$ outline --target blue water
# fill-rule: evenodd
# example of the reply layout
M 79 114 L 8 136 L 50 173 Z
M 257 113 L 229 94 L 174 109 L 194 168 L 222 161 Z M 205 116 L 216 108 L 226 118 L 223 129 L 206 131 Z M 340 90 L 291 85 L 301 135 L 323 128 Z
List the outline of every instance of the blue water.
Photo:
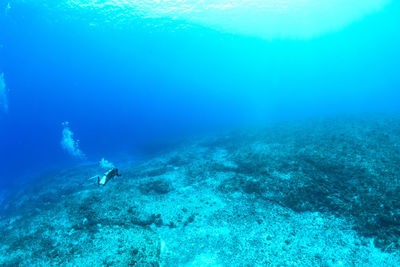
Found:
M 400 3 L 393 1 L 379 9 L 328 29 L 323 28 L 307 33 L 291 28 L 280 35 L 278 30 L 263 32 L 266 22 L 260 21 L 257 27 L 247 25 L 234 30 L 238 23 L 225 26 L 223 17 L 213 23 L 214 13 L 207 22 L 182 16 L 172 19 L 167 16 L 134 16 L 121 21 L 104 19 L 124 9 L 95 11 L 83 7 L 71 9 L 56 5 L 65 1 L 40 1 L 4 1 L 0 2 L 0 73 L 4 73 L 8 109 L 0 112 L 0 185 L 4 187 L 33 177 L 39 173 L 58 168 L 99 161 L 103 157 L 112 160 L 147 157 L 170 146 L 174 141 L 189 136 L 213 131 L 288 119 L 372 112 L 395 112 L 400 110 L 400 30 Z M 67 120 L 86 158 L 73 158 L 61 146 L 63 124 Z M 340 19 L 341 13 L 331 14 L 330 23 Z

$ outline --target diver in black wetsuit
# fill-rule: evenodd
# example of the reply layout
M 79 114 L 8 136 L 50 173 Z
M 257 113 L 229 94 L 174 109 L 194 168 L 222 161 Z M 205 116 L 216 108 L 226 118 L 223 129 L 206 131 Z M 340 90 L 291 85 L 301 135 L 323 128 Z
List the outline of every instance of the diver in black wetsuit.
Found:
M 100 176 L 98 175 L 91 178 L 92 179 L 97 179 L 97 184 L 100 185 L 105 185 L 105 184 L 116 176 L 121 176 L 117 168 L 110 168 L 100 179 Z

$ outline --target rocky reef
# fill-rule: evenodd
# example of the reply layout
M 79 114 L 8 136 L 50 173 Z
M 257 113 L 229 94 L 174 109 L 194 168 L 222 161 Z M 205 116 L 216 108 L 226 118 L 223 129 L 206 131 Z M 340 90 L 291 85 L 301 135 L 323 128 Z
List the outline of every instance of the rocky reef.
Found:
M 0 209 L 0 266 L 7 266 L 212 266 L 400 266 L 400 117 L 396 115 L 370 115 L 361 117 L 345 117 L 281 123 L 263 127 L 194 138 L 163 154 L 141 163 L 120 162 L 118 166 L 122 175 L 101 188 L 87 178 L 99 171 L 97 166 L 87 166 L 44 174 L 5 198 Z

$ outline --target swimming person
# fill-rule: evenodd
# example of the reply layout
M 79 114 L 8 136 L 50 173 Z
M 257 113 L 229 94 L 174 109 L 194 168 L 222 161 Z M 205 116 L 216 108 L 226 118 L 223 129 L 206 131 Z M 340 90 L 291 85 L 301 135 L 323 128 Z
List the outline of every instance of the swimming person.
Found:
M 122 176 L 119 172 L 117 168 L 111 168 L 104 174 L 102 178 L 101 179 L 99 175 L 97 175 L 89 179 L 96 179 L 97 177 L 97 184 L 100 185 L 104 185 L 109 181 L 115 177 L 118 176 Z

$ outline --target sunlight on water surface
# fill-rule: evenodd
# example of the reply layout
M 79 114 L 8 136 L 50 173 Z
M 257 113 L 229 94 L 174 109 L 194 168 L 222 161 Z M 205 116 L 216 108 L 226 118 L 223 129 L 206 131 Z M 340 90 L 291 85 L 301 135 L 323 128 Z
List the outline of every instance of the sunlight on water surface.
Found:
M 139 1 L 117 0 L 100 1 L 68 0 L 65 5 L 74 8 L 84 8 L 100 10 L 104 14 L 108 21 L 119 20 L 128 20 L 133 16 L 138 16 L 150 18 L 164 18 L 181 20 L 210 27 L 218 30 L 266 38 L 309 38 L 333 31 L 337 31 L 369 14 L 380 10 L 392 0 L 327 0 L 323 1 L 311 0 L 212 0 L 172 0 L 168 1 L 156 0 L 143 0 Z

